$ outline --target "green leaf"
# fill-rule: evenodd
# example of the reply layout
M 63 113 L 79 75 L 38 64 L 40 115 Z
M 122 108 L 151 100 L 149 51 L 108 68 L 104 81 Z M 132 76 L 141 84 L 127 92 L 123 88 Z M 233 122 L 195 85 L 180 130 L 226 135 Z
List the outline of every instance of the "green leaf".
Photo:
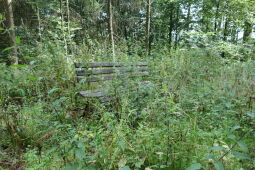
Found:
M 197 163 L 193 164 L 186 169 L 188 170 L 198 170 L 202 168 L 202 165 L 200 163 Z
M 15 39 L 16 43 L 16 44 L 20 44 L 21 40 L 20 37 L 16 37 L 16 41 Z
M 208 154 L 205 156 L 209 159 L 216 160 L 216 158 L 214 154 Z
M 38 77 L 39 82 L 41 80 L 43 80 L 43 77 Z
M 4 19 L 3 18 L 3 15 L 1 13 L 0 15 L 0 20 Z
M 238 144 L 242 151 L 246 153 L 250 151 L 249 150 L 247 146 L 243 141 L 239 141 Z
M 85 157 L 85 153 L 84 149 L 80 148 L 82 149 L 76 149 L 75 154 L 79 160 L 81 160 Z
M 137 163 L 136 161 L 135 166 L 137 168 L 141 168 L 141 167 L 144 163 L 146 158 L 142 158 L 144 159 L 140 159 Z
M 18 65 L 11 65 L 8 67 L 14 68 L 18 68 L 27 67 L 29 65 L 16 64 Z
M 229 135 L 228 138 L 231 139 L 236 139 L 236 136 L 232 134 L 233 135 Z
M 232 153 L 236 158 L 241 159 L 251 160 L 251 159 L 248 155 L 238 152 L 234 152 Z
M 50 90 L 49 89 L 48 94 L 51 94 L 59 90 L 61 88 L 54 88 Z
M 223 166 L 222 162 L 218 161 L 213 163 L 216 170 L 224 170 L 224 166 Z
M 251 119 L 255 118 L 255 113 L 249 112 L 245 113 L 251 118 L 253 118 Z
M 28 56 L 23 56 L 24 59 L 30 59 L 32 57 Z
M 120 148 L 124 151 L 126 146 L 125 141 L 119 141 L 118 144 Z
M 211 147 L 210 150 L 213 151 L 221 151 L 226 149 L 220 146 L 213 146 L 215 147 Z
M 131 170 L 129 166 L 125 166 L 119 169 L 120 170 Z
M 169 99 L 166 101 L 171 104 L 175 104 L 173 100 Z
M 77 163 L 73 164 L 70 164 L 65 167 L 64 170 L 77 170 L 79 166 L 79 164 Z
M 36 81 L 37 79 L 38 81 L 38 77 L 36 76 L 28 76 L 27 79 Z
M 52 154 L 50 153 L 57 152 L 55 151 L 59 148 L 56 147 L 54 147 L 47 151 L 47 154 Z
M 15 47 L 8 47 L 4 49 L 3 48 L 2 52 L 5 52 L 10 50 L 14 48 Z
M 241 128 L 240 126 L 233 126 L 235 127 L 231 127 L 231 131 L 234 131 L 238 129 L 242 129 Z
M 0 27 L 0 31 L 6 30 L 2 27 Z

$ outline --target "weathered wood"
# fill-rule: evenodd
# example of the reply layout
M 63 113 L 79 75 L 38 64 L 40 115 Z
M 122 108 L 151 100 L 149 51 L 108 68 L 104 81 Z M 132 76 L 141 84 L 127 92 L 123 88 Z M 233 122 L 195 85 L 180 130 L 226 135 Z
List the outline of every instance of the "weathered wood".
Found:
M 106 103 L 110 102 L 114 100 L 114 97 L 112 96 L 108 96 L 106 97 L 101 97 L 100 99 L 101 103 Z
M 121 72 L 121 73 L 126 72 L 130 72 L 135 71 L 133 72 L 140 71 L 147 71 L 148 69 L 148 67 L 131 68 L 128 68 L 122 67 L 124 68 L 119 68 L 113 69 L 115 68 L 104 69 L 100 69 L 94 70 L 96 69 L 90 70 L 77 70 L 76 73 L 77 76 L 83 76 L 103 74 L 109 74 Z
M 84 64 L 82 63 L 75 63 L 75 67 L 78 68 L 91 68 L 106 67 L 119 67 L 128 66 L 126 65 L 128 64 L 117 62 L 95 62 L 93 63 Z M 135 66 L 146 66 L 148 65 L 147 62 L 136 62 L 138 63 L 133 63 L 129 64 L 127 65 Z
M 103 89 L 104 88 L 101 88 L 97 89 L 84 91 L 80 91 L 79 94 L 84 97 L 93 98 L 103 97 L 107 95 L 109 90 L 109 88 Z
M 78 82 L 84 81 L 85 82 L 94 82 L 107 81 L 112 80 L 118 78 L 125 78 L 140 77 L 144 77 L 149 75 L 148 70 L 148 64 L 145 62 L 141 62 L 129 64 L 122 63 L 104 62 L 102 63 L 97 62 L 93 63 L 84 64 L 80 63 L 75 63 L 75 67 L 77 68 L 76 73 Z M 98 98 L 101 102 L 102 103 L 106 103 L 111 101 L 115 98 L 110 94 L 110 88 L 101 88 L 97 89 L 84 91 L 80 91 L 79 94 L 84 97 L 89 98 Z
M 77 78 L 78 82 L 84 81 L 85 82 L 92 82 L 107 81 L 112 80 L 116 78 L 134 77 L 144 77 L 149 75 L 149 73 L 147 72 L 138 72 L 140 73 L 131 74 L 127 74 L 111 75 L 104 75 L 97 77 L 82 77 L 78 76 Z

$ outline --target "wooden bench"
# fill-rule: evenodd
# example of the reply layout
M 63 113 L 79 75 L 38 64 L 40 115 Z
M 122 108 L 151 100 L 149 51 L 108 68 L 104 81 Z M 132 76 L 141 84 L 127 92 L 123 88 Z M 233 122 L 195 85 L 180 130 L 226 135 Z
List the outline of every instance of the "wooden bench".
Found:
M 127 78 L 144 77 L 149 75 L 148 70 L 148 64 L 145 62 L 133 63 L 129 64 L 112 62 L 96 62 L 94 63 L 89 63 L 85 64 L 79 63 L 75 63 L 76 72 L 77 80 L 80 83 L 85 83 L 89 86 L 87 87 L 92 87 L 91 83 L 98 83 L 122 78 L 126 79 Z M 112 99 L 110 92 L 112 87 L 107 88 L 105 87 L 103 88 L 99 88 L 91 90 L 82 91 L 78 92 L 78 94 L 84 97 L 89 98 L 98 98 L 104 103 L 111 101 Z

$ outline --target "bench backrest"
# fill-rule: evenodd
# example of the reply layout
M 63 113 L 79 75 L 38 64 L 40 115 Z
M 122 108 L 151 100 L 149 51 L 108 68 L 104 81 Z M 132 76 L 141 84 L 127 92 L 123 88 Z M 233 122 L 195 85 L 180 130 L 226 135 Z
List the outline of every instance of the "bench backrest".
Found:
M 92 82 L 107 81 L 111 80 L 115 78 L 134 77 L 140 77 L 147 76 L 149 75 L 148 70 L 148 64 L 145 62 L 134 63 L 130 64 L 111 62 L 96 62 L 94 63 L 89 63 L 85 64 L 79 63 L 75 63 L 76 73 L 77 77 L 77 81 L 79 82 L 83 81 L 84 82 Z

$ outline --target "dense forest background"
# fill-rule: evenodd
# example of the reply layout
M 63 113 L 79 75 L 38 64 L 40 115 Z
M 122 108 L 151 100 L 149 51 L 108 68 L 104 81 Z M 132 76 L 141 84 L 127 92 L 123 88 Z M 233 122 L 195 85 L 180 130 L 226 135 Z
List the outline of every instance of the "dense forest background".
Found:
M 255 168 L 255 57 L 255 0 L 250 0 L 0 0 L 0 167 L 8 169 L 133 169 L 193 169 L 246 169 L 251 170 Z M 96 87 L 98 83 L 90 88 L 87 84 L 76 82 L 74 62 L 116 62 L 131 63 L 143 61 L 149 64 L 150 75 L 145 79 L 150 81 L 149 85 L 136 91 L 129 90 L 128 85 L 133 86 L 142 79 L 126 79 L 110 81 L 114 85 L 116 101 L 109 104 L 103 104 L 96 100 L 90 100 L 76 96 L 78 91 Z
M 91 0 L 61 1 L 32 1 L 18 0 L 12 2 L 11 16 L 7 15 L 10 11 L 7 4 L 11 2 L 2 0 L 1 5 L 1 50 L 1 60 L 10 62 L 5 55 L 10 51 L 5 49 L 16 43 L 15 38 L 22 40 L 22 44 L 18 42 L 15 52 L 21 63 L 25 62 L 23 57 L 28 56 L 33 57 L 39 55 L 41 51 L 26 50 L 30 47 L 36 47 L 40 44 L 54 42 L 55 46 L 59 45 L 64 47 L 66 57 L 73 57 L 79 55 L 87 56 L 96 55 L 109 55 L 111 45 L 111 31 L 113 35 L 114 50 L 119 54 L 146 56 L 146 51 L 153 54 L 165 50 L 169 51 L 172 49 L 193 48 L 214 47 L 221 53 L 222 57 L 234 57 L 228 54 L 232 52 L 228 47 L 232 47 L 239 52 L 241 47 L 245 50 L 252 42 L 248 43 L 250 39 L 255 37 L 254 32 L 254 0 L 206 0 L 200 1 L 192 0 L 172 1 L 174 0 L 134 1 L 125 1 L 117 0 L 112 2 Z M 109 51 L 109 53 L 101 52 L 95 49 L 101 49 L 101 51 Z M 15 34 L 12 33 L 13 27 L 15 27 Z M 241 60 L 241 55 L 236 57 Z M 113 5 L 109 9 L 109 7 L 109 3 Z M 111 17 L 109 17 L 109 11 L 111 12 Z M 28 48 L 21 48 L 25 46 Z

